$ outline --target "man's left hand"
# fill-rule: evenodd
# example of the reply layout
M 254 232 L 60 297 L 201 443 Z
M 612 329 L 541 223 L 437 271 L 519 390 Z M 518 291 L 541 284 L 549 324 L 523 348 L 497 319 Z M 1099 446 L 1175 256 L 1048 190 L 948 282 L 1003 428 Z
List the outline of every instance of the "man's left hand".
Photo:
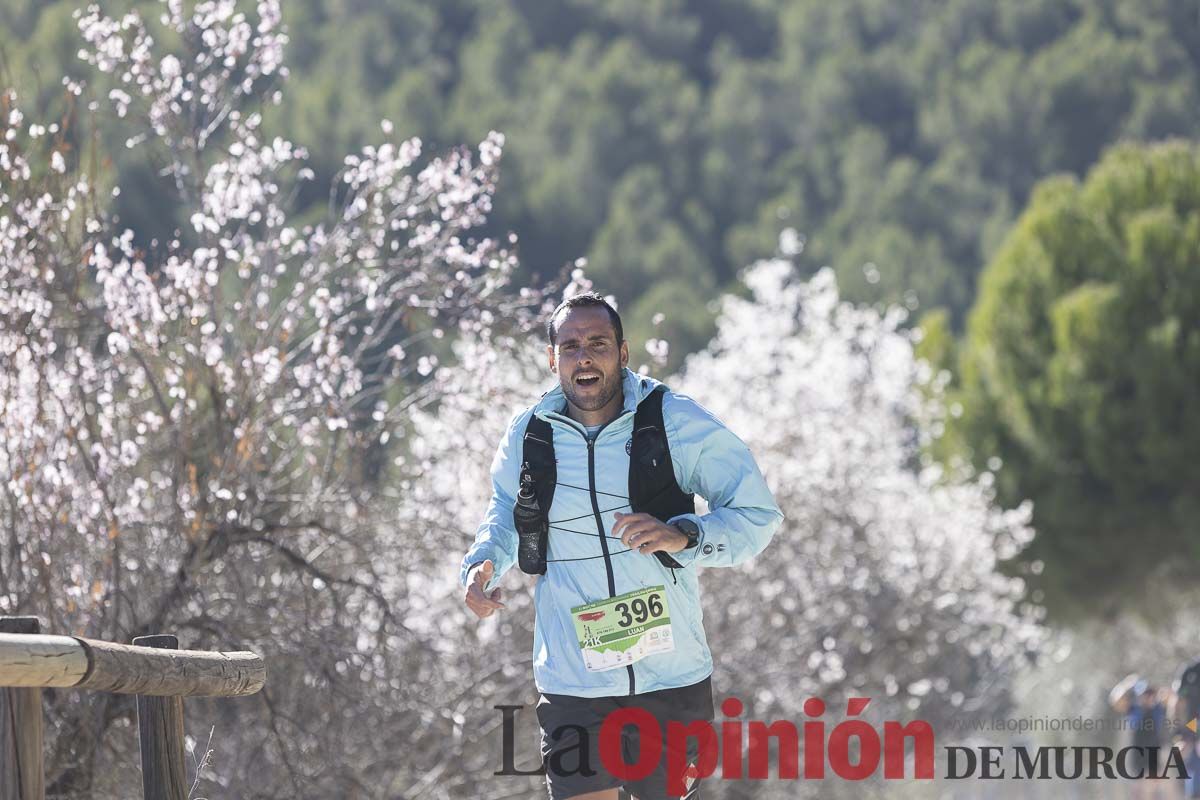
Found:
M 657 552 L 674 553 L 682 551 L 688 543 L 688 536 L 673 526 L 666 524 L 646 513 L 629 513 L 615 512 L 616 521 L 612 530 L 613 536 L 619 536 L 625 546 L 647 555 Z

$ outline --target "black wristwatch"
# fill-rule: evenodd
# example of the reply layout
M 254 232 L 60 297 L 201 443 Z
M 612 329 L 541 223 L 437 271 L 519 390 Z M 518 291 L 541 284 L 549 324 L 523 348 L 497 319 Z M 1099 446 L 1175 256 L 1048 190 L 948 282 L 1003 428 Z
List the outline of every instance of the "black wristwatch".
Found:
M 698 546 L 700 533 L 699 528 L 696 523 L 689 519 L 681 519 L 673 523 L 674 526 L 686 535 L 688 540 L 684 549 L 690 549 Z

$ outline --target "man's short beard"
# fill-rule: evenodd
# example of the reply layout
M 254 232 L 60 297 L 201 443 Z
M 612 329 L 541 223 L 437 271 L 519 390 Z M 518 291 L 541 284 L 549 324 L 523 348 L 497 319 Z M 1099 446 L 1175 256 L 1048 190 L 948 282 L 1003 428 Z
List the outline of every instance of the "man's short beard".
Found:
M 597 393 L 595 401 L 581 399 L 576 391 L 573 377 L 563 388 L 564 393 L 571 404 L 584 411 L 594 411 L 602 408 L 609 403 L 621 388 L 621 377 L 619 373 L 610 379 L 605 390 Z

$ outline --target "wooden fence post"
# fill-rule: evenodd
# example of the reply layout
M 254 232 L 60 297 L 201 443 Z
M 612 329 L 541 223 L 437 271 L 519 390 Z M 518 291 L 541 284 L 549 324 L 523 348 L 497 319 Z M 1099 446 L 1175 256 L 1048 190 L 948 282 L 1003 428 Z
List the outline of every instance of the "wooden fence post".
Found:
M 138 717 L 144 800 L 187 800 L 188 794 L 184 755 L 183 698 L 177 696 L 150 696 L 136 695 Z M 173 635 L 153 635 L 134 638 L 133 645 L 166 649 L 178 649 L 178 638 Z
M 0 800 L 44 800 L 45 784 L 44 780 L 42 688 L 8 688 L 0 687 Z M 40 634 L 40 623 L 37 617 L 24 616 L 20 617 L 0 617 L 0 633 L 19 634 Z

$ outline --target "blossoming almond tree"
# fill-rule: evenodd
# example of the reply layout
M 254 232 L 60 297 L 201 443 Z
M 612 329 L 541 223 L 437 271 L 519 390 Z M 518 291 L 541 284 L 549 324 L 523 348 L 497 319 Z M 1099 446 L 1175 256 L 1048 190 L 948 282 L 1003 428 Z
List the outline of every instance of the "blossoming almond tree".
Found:
M 189 705 L 197 716 L 218 715 L 217 776 L 235 796 L 348 796 L 399 741 L 384 744 L 367 722 L 374 709 L 412 737 L 417 716 L 396 713 L 418 690 L 398 698 L 396 646 L 408 653 L 426 650 L 382 587 L 411 564 L 379 561 L 379 542 L 411 535 L 394 527 L 397 492 L 364 466 L 408 431 L 410 414 L 430 399 L 441 337 L 529 323 L 540 295 L 505 289 L 516 260 L 503 242 L 474 235 L 489 211 L 503 138 L 493 133 L 478 148 L 422 159 L 419 141 L 385 142 L 347 157 L 323 224 L 297 225 L 291 201 L 298 186 L 310 178 L 303 148 L 263 131 L 262 107 L 282 100 L 284 34 L 277 1 L 263 0 L 249 16 L 225 0 L 198 3 L 190 13 L 168 0 L 158 20 L 107 17 L 95 6 L 78 13 L 85 59 L 113 87 L 85 110 L 111 109 L 137 154 L 158 166 L 188 220 L 169 240 L 143 248 L 114 220 L 62 125 L 27 123 L 14 91 L 5 92 L 0 120 L 0 560 L 0 613 L 38 613 L 51 630 L 122 641 L 150 632 L 177 632 L 187 647 L 252 647 L 268 656 L 269 686 L 258 700 Z M 53 740 L 48 762 L 50 792 L 58 796 L 128 796 L 133 705 L 127 697 L 56 694 L 47 700 Z M 86 86 L 67 80 L 65 90 L 82 106 Z
M 719 671 L 759 718 L 802 718 L 802 700 L 813 695 L 827 700 L 831 720 L 843 718 L 847 696 L 873 697 L 866 718 L 925 719 L 937 726 L 952 717 L 1004 711 L 1013 677 L 1040 651 L 1046 636 L 1040 610 L 1025 603 L 1023 581 L 1000 572 L 1000 562 L 1015 555 L 1032 537 L 1029 503 L 1010 510 L 996 508 L 991 475 L 951 474 L 926 457 L 926 446 L 942 430 L 944 375 L 935 375 L 913 354 L 914 333 L 900 327 L 906 311 L 894 307 L 883 312 L 840 302 L 831 270 L 822 270 L 806 282 L 798 280 L 789 261 L 763 261 L 745 274 L 751 298 L 724 297 L 717 336 L 706 350 L 689 356 L 674 387 L 699 399 L 743 438 L 756 455 L 787 519 L 766 553 L 744 567 L 706 573 L 706 601 L 716 612 L 707 619 Z

